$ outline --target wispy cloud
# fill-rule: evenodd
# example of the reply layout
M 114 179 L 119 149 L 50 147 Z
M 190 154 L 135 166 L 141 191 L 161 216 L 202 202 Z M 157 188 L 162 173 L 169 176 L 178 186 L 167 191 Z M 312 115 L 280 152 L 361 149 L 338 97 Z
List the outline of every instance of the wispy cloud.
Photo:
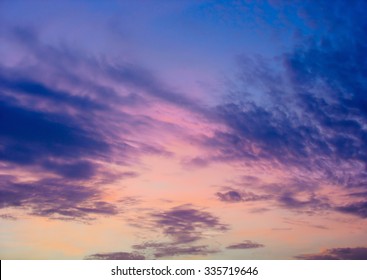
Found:
M 228 249 L 254 249 L 264 247 L 264 245 L 259 243 L 254 242 L 249 240 L 246 240 L 240 243 L 233 244 L 226 247 Z
M 0 57 L 0 219 L 9 226 L 4 229 L 16 242 L 19 219 L 25 216 L 30 227 L 45 219 L 57 229 L 89 224 L 94 229 L 106 226 L 117 240 L 122 229 L 129 239 L 130 248 L 122 247 L 113 252 L 98 250 L 87 259 L 135 259 L 225 256 L 236 256 L 240 250 L 263 248 L 255 251 L 262 253 L 301 228 L 326 234 L 333 232 L 342 245 L 355 236 L 345 232 L 345 223 L 362 232 L 367 214 L 367 86 L 366 1 L 322 1 L 317 3 L 298 1 L 290 3 L 279 1 L 228 1 L 224 4 L 190 1 L 163 1 L 159 12 L 133 2 L 88 1 L 84 3 L 64 2 L 54 5 L 0 0 Z M 364 244 L 357 248 L 336 248 L 296 258 L 356 258 L 364 255 Z M 312 251 L 324 241 L 323 248 L 331 247 L 329 241 L 315 234 L 309 241 Z M 104 243 L 92 235 L 85 242 L 94 247 L 94 242 Z M 252 240 L 254 236 L 267 241 L 265 246 Z M 86 252 L 79 241 L 74 252 Z M 56 250 L 47 244 L 47 250 L 55 255 Z M 36 243 L 30 235 L 23 242 Z M 293 240 L 302 244 L 302 234 Z M 86 223 L 107 216 L 104 221 Z M 81 11 L 76 17 L 69 10 Z M 244 223 L 258 218 L 259 223 Z M 248 229 L 252 234 L 243 240 Z M 9 254 L 6 248 L 0 254 Z
M 162 258 L 175 256 L 190 255 L 201 255 L 201 256 L 214 254 L 220 252 L 219 250 L 210 248 L 206 245 L 195 245 L 175 243 L 163 242 L 160 243 L 156 242 L 147 243 L 139 244 L 132 247 L 138 251 L 150 255 L 150 250 L 155 258 Z
M 224 231 L 228 230 L 228 226 L 220 222 L 220 219 L 205 211 L 199 210 L 189 206 L 182 205 L 160 213 L 152 214 L 153 219 L 157 226 L 163 228 L 163 233 L 177 242 L 183 243 L 195 241 L 203 237 L 203 233 L 208 230 L 213 231 Z
M 357 202 L 342 206 L 340 206 L 336 207 L 336 210 L 340 212 L 358 216 L 362 218 L 367 218 L 367 201 L 360 201 L 362 202 Z
M 109 253 L 99 253 L 90 255 L 84 258 L 87 260 L 143 260 L 146 258 L 145 257 L 136 253 L 122 252 L 113 252 Z
M 145 255 L 153 256 L 156 258 L 160 258 L 184 255 L 207 255 L 217 253 L 221 250 L 218 248 L 213 248 L 209 245 L 199 244 L 208 241 L 209 236 L 214 232 L 223 233 L 229 230 L 228 225 L 220 222 L 219 218 L 206 211 L 198 209 L 191 205 L 183 205 L 174 207 L 168 210 L 159 212 L 155 211 L 144 218 L 146 225 L 148 222 L 148 231 L 160 232 L 170 241 L 161 242 L 151 241 L 133 245 L 133 249 Z
M 0 208 L 15 207 L 29 210 L 31 214 L 41 216 L 58 219 L 87 219 L 91 218 L 95 215 L 114 215 L 118 213 L 117 206 L 102 200 L 101 195 L 101 191 L 94 187 L 88 187 L 74 183 L 74 184 L 69 183 L 62 180 L 48 179 L 32 182 L 14 182 L 9 178 L 1 176 L 2 180 L 0 184 Z
M 367 248 L 363 247 L 356 247 L 354 248 L 334 248 L 325 250 L 319 253 L 311 254 L 307 254 L 299 255 L 295 257 L 296 259 L 315 260 L 367 260 Z
M 232 203 L 233 202 L 244 202 L 261 201 L 268 200 L 272 198 L 272 196 L 270 195 L 259 195 L 252 192 L 244 192 L 233 190 L 229 190 L 231 191 L 221 192 L 217 192 L 216 194 L 221 201 L 226 202 Z

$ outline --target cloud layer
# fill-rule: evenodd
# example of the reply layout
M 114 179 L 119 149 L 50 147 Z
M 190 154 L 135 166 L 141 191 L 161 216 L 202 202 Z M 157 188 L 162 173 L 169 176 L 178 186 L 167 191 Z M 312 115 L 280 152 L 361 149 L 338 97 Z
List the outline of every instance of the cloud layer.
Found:
M 299 259 L 310 260 L 366 260 L 367 258 L 367 248 L 361 247 L 357 247 L 353 248 L 334 248 L 325 250 L 319 253 L 311 254 L 307 254 L 296 256 L 295 258 Z

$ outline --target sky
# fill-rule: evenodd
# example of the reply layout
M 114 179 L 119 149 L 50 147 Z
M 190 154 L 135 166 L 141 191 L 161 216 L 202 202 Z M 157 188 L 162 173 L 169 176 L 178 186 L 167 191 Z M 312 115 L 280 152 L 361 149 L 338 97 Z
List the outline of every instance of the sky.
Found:
M 82 1 L 0 0 L 0 259 L 340 259 L 367 259 L 367 30 L 367 1 L 294 1 L 196 0 Z

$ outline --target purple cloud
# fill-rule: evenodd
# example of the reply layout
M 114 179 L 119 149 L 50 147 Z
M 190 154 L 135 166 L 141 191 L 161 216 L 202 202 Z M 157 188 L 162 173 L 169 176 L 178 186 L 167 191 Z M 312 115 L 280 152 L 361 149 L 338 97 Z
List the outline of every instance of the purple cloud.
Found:
M 211 249 L 207 246 L 201 245 L 197 245 L 199 246 L 189 246 L 185 247 L 173 246 L 169 246 L 158 248 L 160 249 L 155 252 L 154 256 L 158 258 L 174 256 L 189 255 L 201 255 L 201 256 L 218 253 L 220 251 L 212 249 Z
M 198 210 L 190 206 L 184 206 L 175 207 L 169 210 L 159 213 L 151 214 L 157 227 L 162 228 L 164 234 L 179 243 L 189 243 L 201 239 L 203 234 L 207 230 L 224 231 L 228 230 L 228 226 L 220 222 L 219 219 L 206 211 Z
M 367 260 L 367 248 L 363 247 L 356 247 L 354 248 L 336 248 L 328 249 L 319 253 L 311 254 L 307 254 L 299 255 L 295 257 L 296 259 L 311 260 Z
M 221 201 L 228 202 L 238 202 L 243 201 L 242 195 L 239 192 L 235 191 L 227 191 L 229 192 L 221 193 L 219 192 L 215 194 L 219 197 L 219 198 Z
M 259 195 L 252 192 L 242 192 L 234 190 L 229 190 L 231 191 L 221 192 L 217 192 L 216 194 L 221 201 L 226 202 L 232 203 L 241 202 L 246 202 L 259 201 L 268 200 L 272 198 L 272 196 L 270 195 Z
M 311 8 L 304 14 L 313 15 L 321 13 L 324 17 L 314 19 L 322 29 L 316 36 L 301 41 L 292 49 L 275 59 L 270 59 L 260 56 L 240 56 L 238 60 L 240 71 L 236 86 L 229 89 L 228 102 L 217 106 L 214 110 L 216 114 L 215 121 L 225 125 L 226 129 L 219 129 L 211 136 L 204 136 L 197 140 L 207 152 L 204 163 L 215 162 L 241 162 L 248 165 L 261 163 L 271 168 L 276 167 L 296 170 L 301 173 L 311 174 L 309 179 L 350 188 L 360 188 L 362 193 L 367 185 L 367 172 L 365 167 L 367 163 L 367 132 L 365 128 L 367 124 L 367 107 L 365 75 L 367 67 L 366 60 L 367 47 L 364 39 L 367 25 L 366 19 L 358 13 L 366 4 L 361 2 L 351 4 L 346 7 L 344 1 L 337 1 L 328 15 L 321 11 L 320 7 L 306 4 L 301 6 Z M 309 207 L 316 210 L 328 208 L 328 203 L 317 197 L 313 197 L 303 202 L 295 198 L 291 188 L 289 194 L 284 190 L 277 201 L 289 208 Z M 240 193 L 221 193 L 221 199 L 229 201 L 239 201 L 243 198 Z M 338 11 L 344 9 L 348 10 L 342 17 Z M 359 213 L 363 212 L 363 205 L 359 205 Z M 332 28 L 333 32 L 325 31 Z M 355 18 L 356 13 L 361 16 Z
M 367 201 L 363 201 L 361 202 L 357 202 L 342 206 L 339 206 L 335 208 L 339 212 L 353 215 L 358 216 L 362 218 L 367 218 Z
M 148 242 L 141 244 L 135 245 L 132 247 L 140 252 L 144 252 L 149 254 L 149 251 L 152 251 L 153 256 L 156 258 L 185 255 L 205 255 L 217 253 L 220 251 L 212 249 L 205 245 L 192 245 L 176 243 L 164 242 Z
M 0 184 L 0 208 L 15 207 L 31 210 L 30 214 L 59 219 L 88 219 L 93 215 L 114 215 L 118 213 L 116 206 L 100 199 L 101 192 L 94 187 L 88 187 L 76 184 L 71 184 L 62 180 L 48 179 L 33 182 L 21 183 L 17 183 L 6 177 Z
M 166 97 L 168 103 L 183 103 L 190 108 L 190 101 L 167 90 L 150 73 L 137 66 L 128 64 L 119 67 L 66 46 L 46 45 L 41 39 L 36 29 L 10 26 L 0 36 L 10 44 L 18 46 L 21 54 L 34 57 L 23 65 L 15 64 L 11 66 L 0 63 L 0 157 L 1 169 L 9 169 L 20 170 L 31 173 L 37 178 L 32 181 L 20 183 L 21 178 L 14 178 L 1 183 L 1 207 L 22 207 L 29 210 L 33 214 L 56 218 L 86 218 L 94 214 L 114 215 L 118 212 L 115 206 L 100 199 L 101 191 L 95 187 L 120 179 L 136 177 L 137 173 L 133 171 L 116 171 L 113 175 L 107 165 L 113 163 L 123 166 L 138 164 L 141 155 L 150 154 L 170 157 L 172 154 L 163 147 L 146 139 L 141 141 L 139 131 L 165 126 L 165 123 L 148 116 L 127 113 L 120 108 L 133 108 L 148 107 L 152 96 L 163 99 Z M 139 88 L 139 94 L 132 92 L 134 88 Z M 92 75 L 101 78 L 91 80 Z
M 90 255 L 84 258 L 87 260 L 145 260 L 145 257 L 136 253 L 122 252 L 113 252 L 109 253 L 99 253 Z
M 259 243 L 254 242 L 249 240 L 245 240 L 245 241 L 227 246 L 226 249 L 254 249 L 264 247 L 264 245 Z
M 302 209 L 306 208 L 315 211 L 322 210 L 326 210 L 330 209 L 330 205 L 326 202 L 321 199 L 316 197 L 312 194 L 308 199 L 304 200 L 295 199 L 291 193 L 286 193 L 282 195 L 278 198 L 278 200 L 282 206 L 291 209 Z
M 183 205 L 159 212 L 155 212 L 147 215 L 147 217 L 140 219 L 146 223 L 139 225 L 134 220 L 134 225 L 156 232 L 161 232 L 169 241 L 162 242 L 150 241 L 133 245 L 133 249 L 147 256 L 158 258 L 162 258 L 171 256 L 188 255 L 205 255 L 217 253 L 218 249 L 212 248 L 207 245 L 197 243 L 205 241 L 205 232 L 224 232 L 229 229 L 227 225 L 220 222 L 220 220 L 209 212 L 197 209 L 190 205 Z

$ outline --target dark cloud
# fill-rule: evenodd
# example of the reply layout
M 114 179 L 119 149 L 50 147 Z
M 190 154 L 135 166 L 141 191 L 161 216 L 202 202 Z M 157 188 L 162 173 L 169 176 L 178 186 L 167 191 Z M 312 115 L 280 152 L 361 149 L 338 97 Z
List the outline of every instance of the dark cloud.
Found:
M 243 191 L 240 189 L 234 189 L 230 187 L 224 187 L 224 191 L 215 193 L 219 200 L 227 203 L 250 202 L 256 202 L 267 201 L 269 205 L 285 208 L 294 212 L 310 214 L 319 213 L 322 211 L 327 212 L 325 211 L 333 210 L 333 206 L 327 196 L 317 195 L 318 184 L 311 180 L 307 181 L 297 178 L 299 179 L 289 179 L 281 183 L 273 183 L 271 184 L 263 183 L 259 180 L 253 181 L 250 185 L 246 183 L 245 184 L 239 183 L 239 185 L 244 185 L 244 190 L 251 188 L 257 191 L 258 193 L 247 191 Z M 253 209 L 252 212 L 257 212 L 266 211 L 270 209 L 259 208 L 261 209 Z
M 354 248 L 336 248 L 328 249 L 319 253 L 299 255 L 295 257 L 296 259 L 311 260 L 367 260 L 367 248 L 361 247 L 356 247 Z
M 8 65 L 0 64 L 0 140 L 2 144 L 0 151 L 0 161 L 26 169 L 39 174 L 43 171 L 54 173 L 61 177 L 76 180 L 87 180 L 104 171 L 103 162 L 113 162 L 123 165 L 138 161 L 141 154 L 152 154 L 166 156 L 173 155 L 162 147 L 148 141 L 134 140 L 137 131 L 164 127 L 165 123 L 148 116 L 126 113 L 120 108 L 148 108 L 152 96 L 180 106 L 195 107 L 196 103 L 179 94 L 172 93 L 147 70 L 133 64 L 122 63 L 118 66 L 112 63 L 66 45 L 45 44 L 36 28 L 19 26 L 8 26 L 0 34 L 1 39 L 19 49 L 19 55 L 29 56 L 34 58 L 21 65 Z
M 279 161 L 292 165 L 299 163 L 299 159 L 305 157 L 304 135 L 311 133 L 301 128 L 295 128 L 287 117 L 280 112 L 272 112 L 252 104 L 242 109 L 235 104 L 221 106 L 219 110 L 222 115 L 223 119 L 234 131 L 233 133 L 223 133 L 217 132 L 216 139 L 216 144 L 223 147 L 221 153 L 222 159 L 231 160 L 237 160 L 241 159 L 256 160 L 260 159 L 271 160 L 277 159 Z
M 60 175 L 65 178 L 72 179 L 88 179 L 94 176 L 96 172 L 97 165 L 89 161 L 84 160 L 67 162 L 59 163 L 47 160 L 42 163 L 43 168 L 49 171 L 52 171 Z
M 81 158 L 90 157 L 101 158 L 108 153 L 110 149 L 108 144 L 101 137 L 98 133 L 92 133 L 82 127 L 71 117 L 48 113 L 39 112 L 16 106 L 11 105 L 0 101 L 0 138 L 2 142 L 2 146 L 0 149 L 0 161 L 23 166 L 36 166 L 41 167 L 46 170 L 70 178 L 85 178 L 93 176 L 96 167 L 90 160 L 75 160 L 75 158 Z
M 225 193 L 219 193 L 221 192 L 216 193 L 220 200 L 226 202 L 238 202 L 243 201 L 242 196 L 239 192 L 235 191 L 229 191 Z
M 136 253 L 122 252 L 113 252 L 109 253 L 99 253 L 87 256 L 87 257 L 84 258 L 87 260 L 145 260 L 145 257 Z
M 302 200 L 294 198 L 292 194 L 288 193 L 281 195 L 278 199 L 282 206 L 287 208 L 290 209 L 302 209 L 306 208 L 311 209 L 315 211 L 327 210 L 330 209 L 330 205 L 326 202 L 312 195 L 308 198 L 304 200 Z
M 27 97 L 27 95 L 38 98 L 37 100 L 42 102 L 48 101 L 55 104 L 59 106 L 65 105 L 78 108 L 78 109 L 97 110 L 97 109 L 104 110 L 108 109 L 108 106 L 92 100 L 89 96 L 82 96 L 74 95 L 68 92 L 52 89 L 48 87 L 40 82 L 24 78 L 17 77 L 19 74 L 15 72 L 8 75 L 11 77 L 0 76 L 0 88 L 3 92 L 16 93 L 21 97 Z M 11 70 L 6 69 L 9 73 Z M 5 69 L 0 70 L 5 71 Z
M 46 179 L 34 182 L 20 183 L 14 182 L 5 177 L 0 184 L 0 208 L 15 207 L 30 210 L 30 214 L 59 219 L 88 219 L 92 214 L 103 215 L 114 215 L 118 212 L 115 206 L 107 202 L 101 201 L 101 192 L 94 187 L 88 187 L 76 184 L 71 184 L 61 180 L 51 179 Z
M 358 202 L 349 204 L 344 206 L 341 206 L 334 208 L 338 211 L 342 213 L 350 214 L 361 217 L 362 218 L 367 218 L 367 201 L 361 201 L 363 202 Z
M 362 7 L 367 8 L 365 1 L 355 1 L 346 5 L 341 1 L 336 1 L 329 13 L 321 12 L 327 2 L 322 1 L 321 6 L 303 4 L 308 20 L 313 17 L 317 25 L 324 26 L 311 37 L 303 37 L 295 47 L 276 59 L 269 59 L 259 56 L 248 57 L 244 55 L 238 58 L 241 71 L 236 87 L 230 89 L 226 102 L 216 107 L 217 119 L 226 125 L 227 129 L 215 131 L 213 136 L 202 137 L 199 141 L 208 152 L 204 162 L 241 162 L 247 165 L 261 164 L 270 168 L 282 168 L 301 174 L 307 174 L 309 178 L 263 189 L 279 206 L 295 211 L 311 213 L 333 210 L 366 218 L 366 206 L 364 201 L 335 207 L 333 202 L 317 193 L 322 184 L 337 185 L 347 188 L 354 193 L 364 194 L 367 184 L 367 99 L 365 94 L 367 87 L 365 74 L 367 70 L 367 45 L 365 40 L 367 20 L 360 12 Z M 217 193 L 220 200 L 227 202 L 238 202 L 246 199 L 244 194 L 237 190 Z M 318 21 L 319 13 L 324 16 Z M 255 187 L 261 185 L 257 182 Z
M 222 157 L 236 159 L 262 159 L 275 160 L 284 164 L 331 170 L 334 166 L 327 166 L 332 161 L 353 161 L 366 163 L 366 132 L 364 128 L 367 120 L 365 90 L 366 92 L 365 73 L 367 68 L 366 55 L 367 46 L 364 40 L 367 24 L 365 17 L 357 18 L 346 18 L 361 9 L 354 3 L 347 7 L 348 12 L 338 32 L 306 40 L 292 51 L 283 56 L 283 69 L 279 70 L 282 65 L 276 65 L 277 70 L 273 71 L 268 62 L 262 58 L 248 58 L 239 60 L 242 68 L 246 70 L 243 78 L 251 80 L 254 87 L 268 102 L 257 100 L 252 96 L 241 92 L 233 98 L 233 102 L 219 106 L 217 110 L 224 121 L 232 130 L 226 133 L 218 133 L 208 143 L 223 149 L 221 153 Z M 360 21 L 360 25 L 354 25 L 347 22 Z M 342 2 L 338 1 L 335 6 L 344 6 Z
M 175 207 L 167 211 L 159 213 L 151 214 L 157 227 L 162 228 L 164 234 L 172 239 L 176 242 L 183 243 L 187 243 L 202 239 L 204 231 L 224 231 L 228 230 L 228 226 L 220 222 L 219 219 L 206 211 L 198 210 L 192 207 L 183 205 L 185 206 Z
M 264 245 L 262 244 L 257 243 L 249 240 L 245 240 L 244 242 L 239 243 L 230 245 L 225 248 L 230 249 L 252 249 L 264 247 Z
M 284 208 L 297 213 L 301 213 L 309 215 L 324 213 L 333 210 L 333 204 L 329 197 L 319 194 L 317 194 L 319 186 L 311 179 L 308 181 L 297 179 L 293 179 L 282 183 L 274 184 L 266 184 L 262 185 L 263 190 L 265 190 L 275 206 Z
M 134 245 L 133 248 L 137 250 L 131 253 L 126 252 L 122 252 L 100 253 L 87 256 L 85 259 L 90 260 L 143 260 L 148 259 L 163 258 L 175 256 L 194 255 L 202 255 L 214 254 L 218 252 L 217 250 L 211 249 L 207 246 L 203 245 L 188 245 L 182 246 L 171 243 L 158 242 L 154 243 L 146 243 L 138 245 Z
M 1 157 L 11 161 L 11 157 L 7 158 L 5 151 L 10 150 L 19 143 L 24 143 L 24 148 L 19 150 L 24 150 L 29 151 L 23 158 L 19 159 L 20 163 L 34 161 L 31 152 L 31 145 L 37 149 L 38 154 L 49 153 L 56 156 L 69 158 L 76 154 L 82 156 L 88 153 L 96 154 L 99 152 L 106 152 L 109 146 L 104 142 L 95 134 L 88 133 L 85 129 L 79 126 L 77 121 L 66 115 L 59 115 L 50 113 L 33 111 L 28 109 L 0 102 L 1 132 L 0 136 L 6 144 Z M 19 158 L 15 155 L 15 159 Z
M 160 100 L 205 116 L 211 113 L 203 107 L 199 105 L 199 102 L 173 90 L 159 80 L 152 72 L 140 65 L 124 61 L 111 63 L 106 60 L 98 59 L 84 53 L 76 49 L 71 49 L 66 46 L 61 46 L 43 45 L 36 30 L 29 27 L 18 26 L 16 27 L 11 27 L 6 35 L 5 39 L 13 41 L 25 47 L 25 51 L 31 53 L 39 60 L 41 65 L 45 64 L 52 69 L 54 74 L 59 74 L 73 84 L 79 86 L 81 85 L 86 86 L 90 82 L 93 86 L 87 86 L 88 89 L 92 89 L 102 94 L 105 100 L 98 98 L 98 104 L 106 104 L 106 100 L 119 104 L 136 105 L 141 105 L 142 100 L 146 105 L 147 101 L 142 95 L 156 98 Z M 140 91 L 143 95 L 130 93 L 121 97 L 112 87 L 107 87 L 103 84 L 97 84 L 92 80 L 85 77 L 81 78 L 70 71 L 70 67 L 77 69 L 89 71 L 94 74 L 98 74 L 118 85 L 122 86 L 130 91 Z
M 367 191 L 363 192 L 355 192 L 348 194 L 348 196 L 353 197 L 367 197 Z
M 258 201 L 267 200 L 271 198 L 271 196 L 269 195 L 258 195 L 252 192 L 242 192 L 234 190 L 229 190 L 231 191 L 223 192 L 217 192 L 216 194 L 221 201 L 226 202 L 234 203 L 243 201 L 244 202 Z
M 223 232 L 229 229 L 227 225 L 220 222 L 218 218 L 206 211 L 197 209 L 191 205 L 181 205 L 165 211 L 153 213 L 149 213 L 147 217 L 142 217 L 141 220 L 146 222 L 142 225 L 138 224 L 134 219 L 134 226 L 145 227 L 148 231 L 161 232 L 168 241 L 162 242 L 150 241 L 140 244 L 133 245 L 133 249 L 145 255 L 157 258 L 161 258 L 173 256 L 188 255 L 204 255 L 213 254 L 220 251 L 207 245 L 198 243 L 204 241 L 213 231 L 218 232 Z
M 66 45 L 51 45 L 44 42 L 35 28 L 8 26 L 0 31 L 0 38 L 19 50 L 19 56 L 33 57 L 22 64 L 15 64 L 11 66 L 0 63 L 0 168 L 32 173 L 36 179 L 27 183 L 21 178 L 14 178 L 1 183 L 1 207 L 21 207 L 36 215 L 69 219 L 77 218 L 84 219 L 96 214 L 113 215 L 117 213 L 116 207 L 100 199 L 101 191 L 96 187 L 109 183 L 114 180 L 136 177 L 137 173 L 132 171 L 110 172 L 107 164 L 128 165 L 132 163 L 138 164 L 140 156 L 146 154 L 169 156 L 173 155 L 159 145 L 146 140 L 142 141 L 140 131 L 164 127 L 165 123 L 157 121 L 152 117 L 124 112 L 124 108 L 148 108 L 153 96 L 173 104 L 191 107 L 192 102 L 178 94 L 171 93 L 148 71 L 128 63 L 117 66 L 113 64 Z

